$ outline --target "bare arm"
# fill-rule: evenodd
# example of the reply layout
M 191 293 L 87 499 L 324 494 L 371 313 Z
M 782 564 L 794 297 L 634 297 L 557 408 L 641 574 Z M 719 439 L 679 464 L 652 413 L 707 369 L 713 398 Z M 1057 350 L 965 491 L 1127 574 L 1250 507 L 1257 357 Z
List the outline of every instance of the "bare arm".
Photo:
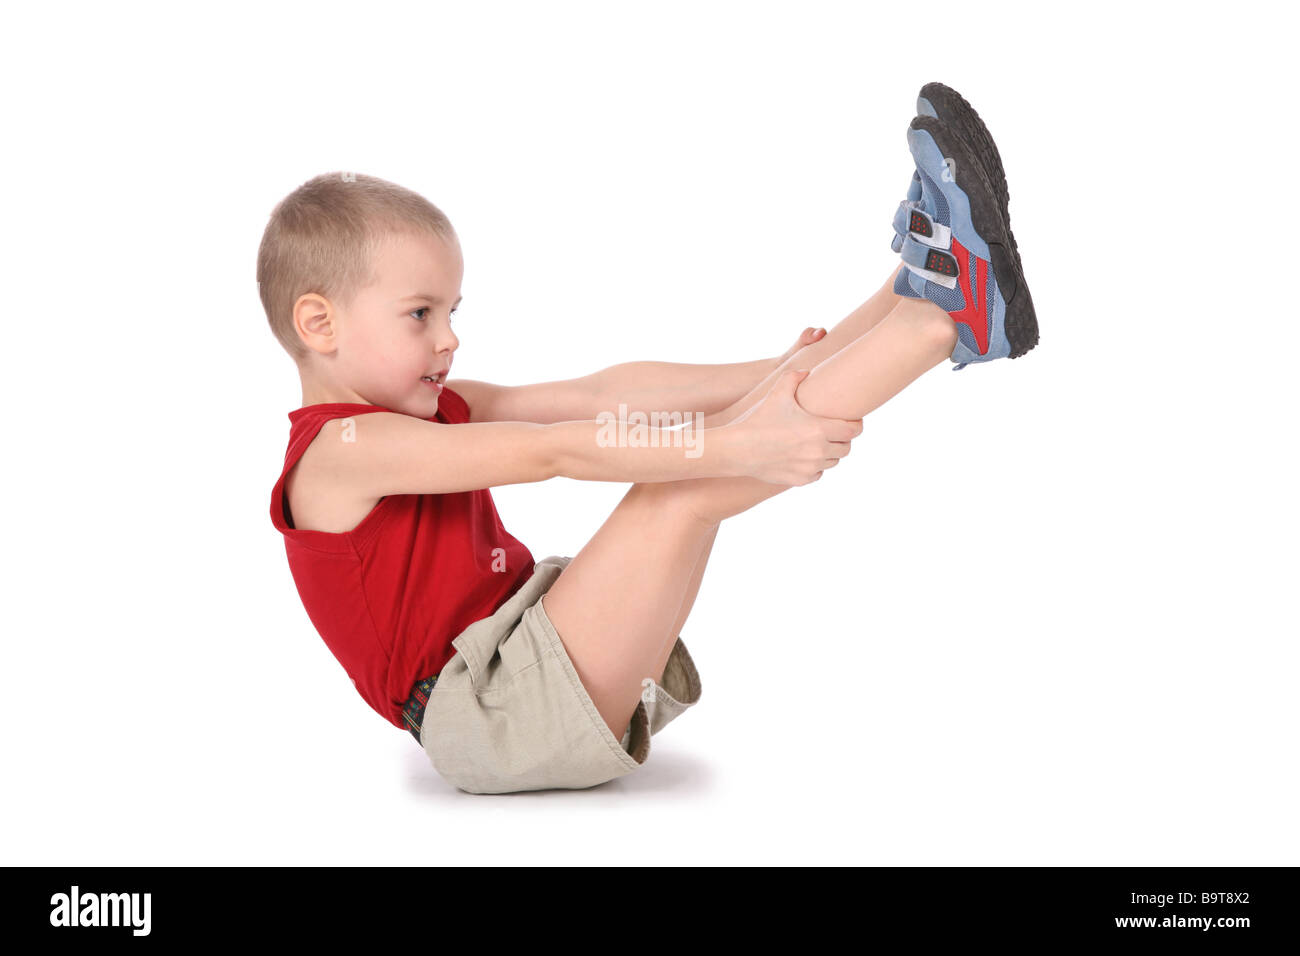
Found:
M 736 474 L 735 444 L 724 428 L 697 430 L 692 423 L 680 430 L 647 428 L 619 434 L 618 423 L 591 420 L 543 424 L 524 422 L 437 423 L 393 412 L 377 412 L 355 417 L 348 441 L 332 438 L 322 447 L 321 476 L 346 495 L 366 499 L 395 494 L 449 493 L 544 480 L 557 476 L 613 482 L 662 481 L 696 477 L 720 477 Z
M 751 389 L 779 366 L 777 359 L 764 359 L 750 362 L 714 365 L 643 361 L 618 364 L 590 375 L 592 397 L 595 407 L 623 417 L 634 412 L 650 414 L 660 412 L 692 415 L 697 412 L 708 415 L 726 408 L 749 393 Z
M 696 365 L 661 362 L 634 362 L 617 365 L 577 378 L 524 385 L 508 386 L 467 379 L 448 380 L 446 386 L 467 400 L 471 422 L 495 422 L 520 421 L 546 424 L 576 420 L 596 420 L 603 412 L 624 419 L 635 413 L 688 416 L 713 414 L 744 397 L 784 362 L 784 358 L 725 365 Z
M 470 409 L 470 423 L 518 421 L 546 424 L 577 420 L 595 420 L 604 413 L 625 419 L 634 413 L 691 415 L 710 414 L 728 406 L 744 396 L 778 366 L 774 359 L 731 365 L 693 365 L 659 362 L 637 362 L 617 365 L 579 378 L 514 386 L 507 386 L 466 379 L 447 380 L 447 386 L 465 399 Z
M 732 477 L 743 473 L 743 467 L 737 456 L 740 446 L 736 430 L 727 426 L 705 429 L 688 420 L 681 428 L 656 428 L 614 419 L 611 413 L 598 421 L 573 421 L 546 425 L 556 475 L 583 480 L 621 482 L 659 482 L 701 477 Z
M 766 379 L 792 355 L 823 337 L 825 329 L 806 329 L 782 357 L 740 363 L 713 365 L 644 361 L 619 364 L 585 376 L 564 380 L 515 386 L 504 386 L 476 380 L 452 379 L 445 384 L 468 402 L 471 422 L 533 422 L 545 424 L 576 420 L 595 420 L 603 411 L 622 419 L 636 413 L 690 416 L 697 412 L 707 416 L 733 405 Z
M 796 340 L 794 345 L 778 358 L 726 364 L 688 364 L 648 361 L 624 363 L 607 368 L 588 377 L 597 408 L 622 417 L 634 412 L 691 415 L 698 412 L 706 416 L 724 410 L 745 397 L 797 352 L 825 337 L 825 328 L 807 328 Z

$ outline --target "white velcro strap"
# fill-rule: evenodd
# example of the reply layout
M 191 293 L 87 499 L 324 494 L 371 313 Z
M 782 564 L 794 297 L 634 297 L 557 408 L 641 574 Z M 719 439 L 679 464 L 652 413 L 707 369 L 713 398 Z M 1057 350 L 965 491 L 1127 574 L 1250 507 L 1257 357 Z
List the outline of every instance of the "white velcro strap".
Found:
M 904 267 L 919 276 L 949 289 L 954 289 L 957 285 L 957 280 L 952 277 L 945 276 L 935 272 L 918 268 L 905 261 L 903 262 Z
M 918 242 L 935 248 L 949 249 L 951 245 L 951 231 L 949 226 L 937 222 L 922 207 L 922 200 L 903 200 L 899 205 L 894 218 L 894 231 L 901 236 L 909 234 Z
M 905 266 L 918 275 L 950 289 L 956 288 L 957 282 L 957 275 L 960 271 L 960 265 L 950 252 L 943 250 L 937 250 L 919 243 L 914 234 L 909 234 L 902 247 L 900 255 Z M 942 272 L 934 270 L 941 267 L 945 270 Z

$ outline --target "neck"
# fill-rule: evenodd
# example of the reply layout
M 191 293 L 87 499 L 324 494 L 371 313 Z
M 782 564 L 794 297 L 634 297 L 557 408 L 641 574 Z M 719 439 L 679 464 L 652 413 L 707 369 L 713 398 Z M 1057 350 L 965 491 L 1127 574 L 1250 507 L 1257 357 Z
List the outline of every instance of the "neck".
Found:
M 340 403 L 371 404 L 352 389 L 331 381 L 325 381 L 314 375 L 301 374 L 302 394 L 302 406 L 318 404 Z

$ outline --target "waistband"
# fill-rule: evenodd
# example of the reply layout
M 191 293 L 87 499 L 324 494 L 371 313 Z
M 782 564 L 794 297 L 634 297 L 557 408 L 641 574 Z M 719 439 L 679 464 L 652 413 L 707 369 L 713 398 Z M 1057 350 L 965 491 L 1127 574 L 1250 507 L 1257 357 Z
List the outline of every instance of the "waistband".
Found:
M 403 708 L 403 719 L 417 743 L 421 743 L 421 728 L 425 709 L 430 692 L 438 680 L 438 673 L 416 682 L 413 688 L 411 694 Z

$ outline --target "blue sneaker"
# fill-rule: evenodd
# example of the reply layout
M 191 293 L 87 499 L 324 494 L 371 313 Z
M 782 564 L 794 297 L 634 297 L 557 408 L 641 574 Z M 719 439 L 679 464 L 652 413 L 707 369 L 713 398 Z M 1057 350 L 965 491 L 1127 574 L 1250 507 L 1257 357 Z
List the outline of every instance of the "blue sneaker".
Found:
M 971 105 L 960 93 L 941 83 L 933 82 L 923 86 L 917 98 L 916 114 L 931 116 L 939 119 L 960 136 L 975 151 L 998 198 L 1003 212 L 1006 229 L 1017 264 L 1023 275 L 1024 269 L 1018 251 L 1018 245 L 1011 227 L 1009 216 L 1009 197 L 1005 173 L 998 148 L 985 124 Z M 920 175 L 914 172 L 909 186 L 907 200 L 920 199 Z M 902 242 L 906 237 L 904 229 L 893 241 L 893 250 L 900 253 Z
M 958 340 L 951 357 L 957 371 L 972 363 L 1023 355 L 1038 343 L 1038 331 L 1034 305 L 1010 244 L 1005 204 L 996 191 L 978 154 L 957 132 L 935 116 L 918 115 L 909 126 L 908 141 L 916 168 L 914 181 L 919 183 L 920 198 L 903 200 L 895 214 L 895 245 L 904 263 L 894 286 L 895 294 L 927 299 L 939 305 L 957 324 Z

